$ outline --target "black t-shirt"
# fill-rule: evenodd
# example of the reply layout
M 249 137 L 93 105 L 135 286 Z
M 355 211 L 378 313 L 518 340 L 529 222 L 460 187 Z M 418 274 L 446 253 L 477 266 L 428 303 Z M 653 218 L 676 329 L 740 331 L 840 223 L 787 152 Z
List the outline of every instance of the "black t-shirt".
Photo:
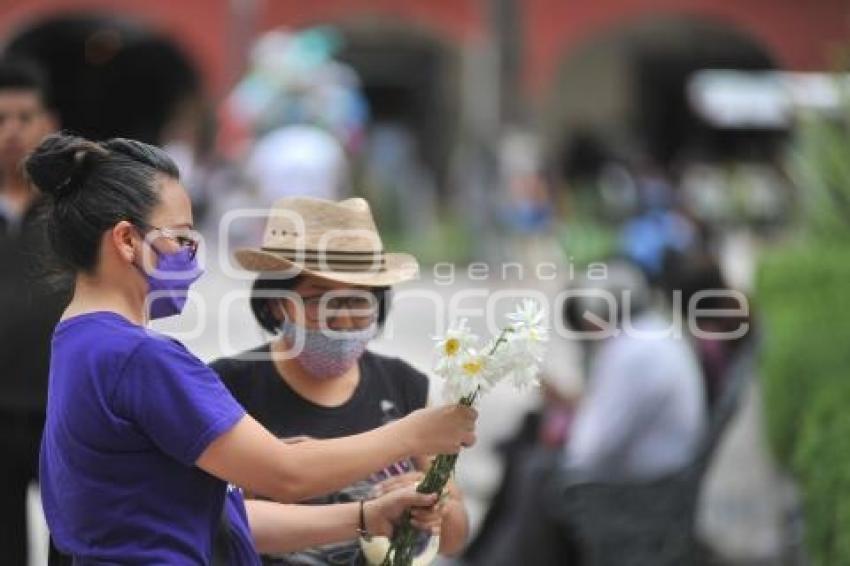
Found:
M 72 275 L 57 268 L 53 263 L 53 257 L 47 238 L 45 210 L 42 201 L 36 201 L 25 213 L 16 229 L 10 232 L 0 231 L 0 345 L 0 414 L 44 416 L 46 403 L 51 341 L 53 330 L 73 293 L 74 280 Z
M 400 359 L 387 357 L 368 351 L 359 360 L 360 380 L 351 397 L 344 404 L 334 407 L 320 406 L 303 398 L 282 379 L 270 358 L 269 344 L 247 352 L 252 358 L 262 354 L 263 360 L 250 360 L 247 355 L 219 359 L 210 364 L 246 411 L 279 438 L 306 436 L 317 438 L 333 438 L 365 432 L 402 417 L 427 405 L 428 378 Z M 319 547 L 300 552 L 262 558 L 265 565 L 307 566 L 330 565 L 358 566 L 365 564 L 357 541 Z M 346 503 L 368 497 L 374 485 L 390 476 L 412 471 L 411 461 L 402 461 L 385 470 L 378 470 L 370 476 L 338 492 L 304 502 L 312 504 Z

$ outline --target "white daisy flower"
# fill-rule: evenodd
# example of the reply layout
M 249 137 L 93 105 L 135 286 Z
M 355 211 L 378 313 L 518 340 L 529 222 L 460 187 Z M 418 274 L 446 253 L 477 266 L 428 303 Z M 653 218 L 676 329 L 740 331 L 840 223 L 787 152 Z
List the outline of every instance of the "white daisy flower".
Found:
M 435 367 L 435 372 L 440 376 L 444 377 L 457 368 L 460 359 L 469 351 L 475 347 L 479 340 L 477 336 L 472 333 L 467 324 L 467 319 L 464 318 L 459 320 L 455 325 L 450 326 L 445 335 L 441 337 L 435 337 L 435 348 L 437 355 L 437 361 Z
M 517 330 L 546 329 L 545 318 L 545 313 L 540 307 L 538 302 L 530 298 L 526 298 L 519 304 L 514 312 L 508 314 L 507 317 L 512 323 L 512 327 Z
M 488 377 L 490 358 L 485 354 L 470 349 L 462 355 L 458 360 L 456 368 L 445 378 L 444 397 L 451 402 L 458 402 L 463 398 L 488 390 L 490 385 Z

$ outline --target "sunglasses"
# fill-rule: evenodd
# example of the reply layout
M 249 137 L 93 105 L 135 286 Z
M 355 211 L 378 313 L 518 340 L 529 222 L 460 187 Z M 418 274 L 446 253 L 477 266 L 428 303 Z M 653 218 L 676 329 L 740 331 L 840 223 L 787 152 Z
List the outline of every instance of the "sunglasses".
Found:
M 353 295 L 328 297 L 324 296 L 300 297 L 306 317 L 310 322 L 317 322 L 334 319 L 339 316 L 341 311 L 345 311 L 357 324 L 368 324 L 376 319 L 379 309 L 379 299 L 370 293 L 365 295 L 357 294 Z

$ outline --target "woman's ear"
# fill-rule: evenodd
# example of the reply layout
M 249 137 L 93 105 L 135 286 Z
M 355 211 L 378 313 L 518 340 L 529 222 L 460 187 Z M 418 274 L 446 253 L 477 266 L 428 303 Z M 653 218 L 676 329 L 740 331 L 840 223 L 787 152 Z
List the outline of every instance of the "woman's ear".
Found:
M 138 233 L 135 227 L 129 221 L 121 221 L 114 226 L 110 233 L 110 238 L 119 256 L 129 263 L 133 263 L 137 261 L 137 254 L 141 252 L 137 243 L 138 237 Z

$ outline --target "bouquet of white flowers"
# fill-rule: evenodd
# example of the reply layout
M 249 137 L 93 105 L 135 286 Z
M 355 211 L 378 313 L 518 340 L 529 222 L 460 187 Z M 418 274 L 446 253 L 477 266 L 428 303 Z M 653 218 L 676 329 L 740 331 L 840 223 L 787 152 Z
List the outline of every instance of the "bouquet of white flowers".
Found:
M 437 364 L 434 372 L 444 380 L 444 396 L 447 401 L 472 406 L 480 396 L 502 381 L 509 381 L 515 388 L 522 389 L 539 384 L 537 377 L 548 337 L 544 314 L 535 300 L 526 299 L 508 316 L 509 322 L 496 337 L 485 342 L 471 332 L 465 318 L 450 327 L 445 336 L 436 338 Z M 417 531 L 411 526 L 408 514 L 399 526 L 383 559 L 382 566 L 411 566 L 414 561 L 413 554 Z M 454 469 L 459 455 L 444 455 L 436 457 L 417 489 L 421 493 L 441 494 Z

